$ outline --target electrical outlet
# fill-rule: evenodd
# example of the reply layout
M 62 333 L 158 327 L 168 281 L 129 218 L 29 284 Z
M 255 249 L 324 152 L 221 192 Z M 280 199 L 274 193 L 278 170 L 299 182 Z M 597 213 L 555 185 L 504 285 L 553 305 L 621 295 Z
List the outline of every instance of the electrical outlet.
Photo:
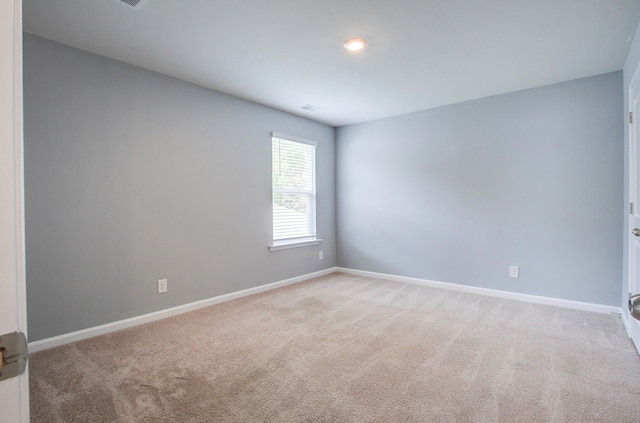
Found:
M 167 279 L 160 279 L 162 280 L 158 280 L 158 284 L 157 287 L 158 293 L 166 293 L 168 289 L 168 283 Z
M 319 251 L 319 260 L 323 260 L 323 251 Z
M 512 278 L 519 278 L 519 267 L 515 266 L 510 266 L 509 271 L 509 277 Z

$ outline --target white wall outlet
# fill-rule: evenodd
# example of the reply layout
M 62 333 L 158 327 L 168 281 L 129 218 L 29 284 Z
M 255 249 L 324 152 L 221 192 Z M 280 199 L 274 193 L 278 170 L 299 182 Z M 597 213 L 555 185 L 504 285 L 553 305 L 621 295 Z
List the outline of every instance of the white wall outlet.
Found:
M 515 266 L 510 266 L 509 271 L 509 277 L 512 278 L 519 278 L 519 267 Z
M 158 293 L 166 293 L 168 289 L 168 283 L 167 279 L 160 279 L 162 280 L 158 280 L 158 284 L 157 287 Z
M 319 260 L 323 260 L 323 251 L 319 251 Z

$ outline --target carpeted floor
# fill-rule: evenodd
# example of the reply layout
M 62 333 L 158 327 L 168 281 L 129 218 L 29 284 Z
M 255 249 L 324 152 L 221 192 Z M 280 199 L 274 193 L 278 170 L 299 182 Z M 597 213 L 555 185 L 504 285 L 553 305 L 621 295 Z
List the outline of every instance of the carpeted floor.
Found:
M 30 357 L 31 408 L 32 422 L 524 422 L 640 422 L 640 360 L 617 317 L 335 273 L 331 275 L 160 321 L 36 353 Z

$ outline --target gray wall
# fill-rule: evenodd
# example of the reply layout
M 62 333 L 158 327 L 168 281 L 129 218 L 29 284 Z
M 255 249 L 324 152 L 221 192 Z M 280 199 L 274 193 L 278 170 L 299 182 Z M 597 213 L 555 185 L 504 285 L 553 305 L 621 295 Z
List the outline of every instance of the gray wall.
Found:
M 620 72 L 339 128 L 335 145 L 333 128 L 164 76 L 26 34 L 24 44 L 25 162 L 27 278 L 30 341 L 37 340 L 340 265 L 345 267 L 618 306 L 621 293 L 624 207 L 623 188 L 623 76 Z M 272 130 L 318 140 L 318 234 L 326 240 L 319 246 L 268 253 L 271 232 L 270 137 Z M 636 38 L 623 75 L 627 86 L 629 69 L 640 61 L 640 46 Z M 157 279 L 169 278 L 169 293 L 156 295 Z M 508 265 L 520 265 L 521 279 L 508 279 Z
M 628 300 L 629 286 L 629 270 L 628 266 L 629 242 L 629 236 L 630 232 L 629 221 L 628 206 L 630 197 L 629 192 L 629 125 L 627 119 L 629 112 L 629 86 L 636 70 L 640 64 L 640 24 L 639 24 L 626 61 L 623 71 L 624 113 L 622 118 L 624 130 L 624 192 L 624 202 L 622 207 L 623 221 L 623 261 L 622 270 L 623 274 L 622 293 L 622 307 L 626 306 Z
M 621 291 L 623 173 L 622 72 L 616 72 L 599 76 L 477 100 L 376 121 L 338 128 L 336 139 L 338 264 L 343 267 L 580 301 L 619 306 Z M 520 266 L 520 279 L 508 278 L 508 265 Z
M 30 342 L 45 338 L 304 274 L 335 266 L 335 207 L 334 128 L 186 83 L 178 80 L 25 34 L 24 53 L 26 260 Z M 270 252 L 266 249 L 271 240 L 271 189 L 270 134 L 273 130 L 317 141 L 318 234 L 325 240 L 320 246 Z M 169 293 L 156 294 L 157 279 L 168 278 Z M 318 250 L 324 250 L 324 261 L 318 261 Z

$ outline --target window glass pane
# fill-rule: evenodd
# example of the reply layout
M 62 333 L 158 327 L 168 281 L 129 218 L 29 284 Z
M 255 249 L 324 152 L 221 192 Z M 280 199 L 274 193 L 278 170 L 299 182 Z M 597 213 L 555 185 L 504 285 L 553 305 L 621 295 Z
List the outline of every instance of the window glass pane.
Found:
M 281 240 L 315 237 L 315 146 L 295 141 L 274 137 L 272 141 L 273 191 L 273 241 Z
M 315 147 L 297 142 L 279 139 L 274 139 L 273 148 L 273 184 L 274 188 L 293 190 L 315 191 L 315 173 L 314 169 L 315 155 Z

